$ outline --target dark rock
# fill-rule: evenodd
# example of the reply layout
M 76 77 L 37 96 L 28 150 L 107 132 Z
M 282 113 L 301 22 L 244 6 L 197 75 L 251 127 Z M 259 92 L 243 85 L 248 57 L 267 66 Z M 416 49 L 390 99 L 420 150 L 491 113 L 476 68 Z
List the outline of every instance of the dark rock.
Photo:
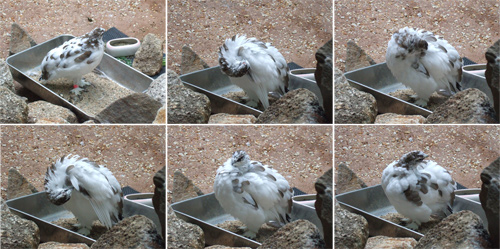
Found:
M 376 116 L 375 124 L 424 124 L 426 119 L 422 116 L 420 115 L 403 115 L 392 113 L 384 113 L 386 114 L 381 114 Z
M 500 102 L 499 104 L 500 98 L 500 40 L 498 40 L 488 49 L 485 55 L 487 62 L 485 74 L 486 79 L 487 83 L 490 88 L 492 92 L 493 97 L 494 107 L 498 120 L 500 120 Z
M 363 249 L 367 241 L 369 233 L 368 224 L 365 218 L 360 215 L 354 214 L 340 207 L 336 200 L 335 203 L 335 236 L 334 234 L 335 242 L 335 248 L 338 249 Z
M 332 109 L 333 105 L 332 97 L 333 91 L 333 80 L 332 76 L 333 66 L 332 59 L 333 55 L 332 48 L 332 40 L 330 40 L 317 51 L 315 56 L 317 61 L 317 67 L 315 73 L 315 79 L 320 89 L 323 101 L 323 106 L 327 120 L 327 122 L 331 123 L 333 119 L 333 113 Z
M 25 99 L 15 94 L 7 88 L 0 86 L 0 123 L 26 123 L 28 119 L 28 105 Z
M 336 195 L 364 188 L 368 187 L 367 186 L 348 166 L 343 163 L 340 163 L 336 169 L 335 186 L 335 193 Z
M 165 200 L 166 194 L 165 182 L 166 174 L 166 167 L 163 167 L 161 170 L 156 173 L 153 179 L 154 185 L 155 185 L 154 194 L 152 200 L 155 211 L 157 214 L 159 218 L 162 227 L 161 228 L 161 232 L 162 238 L 165 238 L 165 233 L 166 229 L 165 225 L 166 199 Z
M 441 105 L 431 114 L 427 117 L 426 124 L 474 124 L 497 123 L 496 117 L 493 109 L 486 94 L 479 90 L 474 88 L 470 88 L 459 92 L 449 98 L 446 102 Z
M 16 215 L 2 211 L 0 227 L 1 225 L 1 238 L 0 240 L 1 244 L 0 248 L 10 249 L 25 248 L 32 248 L 36 249 L 38 247 L 40 240 L 40 232 L 38 226 L 32 221 L 24 219 Z
M 181 171 L 177 170 L 174 173 L 173 185 L 172 198 L 172 202 L 177 202 L 195 197 L 200 196 L 204 194 L 198 187 L 194 185 L 192 181 L 184 175 Z
M 57 105 L 55 105 L 45 101 L 37 101 L 28 104 L 29 113 L 28 114 L 28 123 L 46 123 L 44 124 L 51 123 L 58 124 L 65 123 L 67 124 L 72 123 L 79 123 L 76 115 L 68 109 Z
M 328 171 L 316 181 L 315 186 L 317 193 L 315 205 L 316 212 L 321 221 L 323 229 L 323 237 L 327 248 L 332 248 L 333 246 L 332 232 L 333 226 L 332 218 L 333 208 L 333 199 L 332 195 L 333 189 L 332 185 L 333 181 L 333 168 Z
M 8 89 L 13 92 L 15 92 L 14 83 L 14 81 L 8 65 L 3 59 L 0 59 L 0 87 L 4 87 Z
M 108 106 L 102 111 L 96 115 L 96 119 L 102 123 L 152 123 L 155 119 L 158 110 L 162 107 L 161 103 L 157 101 L 148 95 L 143 93 L 134 93 L 123 98 L 119 99 Z
M 88 249 L 91 248 L 87 245 L 83 243 L 67 243 L 51 242 L 47 242 L 39 245 L 38 249 L 55 249 L 53 248 L 60 249 Z
M 166 74 L 162 74 L 152 82 L 148 89 L 144 92 L 153 98 L 158 101 L 163 105 L 165 105 L 166 99 Z
M 500 240 L 499 236 L 500 234 L 499 225 L 500 217 L 499 212 L 500 208 L 499 204 L 500 190 L 500 157 L 495 160 L 495 161 L 485 168 L 481 174 L 481 179 L 482 183 L 480 195 L 479 195 L 482 207 L 484 209 L 488 222 L 488 228 L 492 243 L 494 248 L 500 248 Z
M 266 240 L 262 244 L 258 249 L 275 248 L 325 248 L 325 243 L 322 239 L 318 228 L 312 223 L 306 220 L 300 219 L 287 224 L 279 229 L 279 230 Z
M 336 124 L 370 124 L 374 122 L 378 112 L 378 109 L 375 97 L 368 93 L 363 92 L 355 88 L 350 86 L 342 72 L 335 68 L 335 105 L 334 103 L 335 121 Z
M 167 241 L 169 248 L 188 248 L 199 249 L 204 248 L 205 244 L 204 232 L 199 226 L 186 222 L 176 217 L 175 218 L 175 214 L 171 214 L 171 208 L 169 204 L 168 207 L 169 210 L 167 220 L 168 227 L 167 234 Z
M 153 124 L 166 124 L 166 108 L 164 104 L 158 111 L 154 121 L 153 120 Z
M 412 249 L 416 246 L 417 242 L 414 238 L 397 238 L 382 236 L 374 236 L 376 237 L 372 237 L 368 238 L 367 243 L 365 247 L 365 249 L 380 249 L 389 248 L 408 249 Z
M 132 66 L 147 75 L 153 76 L 160 72 L 162 67 L 163 59 L 162 40 L 158 38 L 153 34 L 150 33 L 145 36 L 138 51 L 135 53 L 135 57 Z
M 484 228 L 483 224 L 479 216 L 468 210 L 464 210 L 453 214 L 447 217 L 429 231 L 427 232 L 425 236 L 420 239 L 415 249 L 422 248 L 490 248 L 488 232 Z
M 10 168 L 8 172 L 8 182 L 7 195 L 7 199 L 12 199 L 23 196 L 31 194 L 36 193 L 38 192 L 36 188 L 23 176 L 14 168 Z
M 188 45 L 184 45 L 182 48 L 182 60 L 180 68 L 181 72 L 181 75 L 196 71 L 198 71 L 204 69 L 209 68 L 208 64 L 195 53 Z
M 224 113 L 218 113 L 220 114 L 215 114 L 210 116 L 208 123 L 209 124 L 253 124 L 256 122 L 257 118 L 253 115 L 235 115 Z
M 36 45 L 36 43 L 30 36 L 27 32 L 16 23 L 12 23 L 11 29 L 11 33 L 10 48 L 9 54 L 12 55 L 19 52 L 23 51 L 31 47 Z
M 124 219 L 110 229 L 99 238 L 91 247 L 92 249 L 103 248 L 144 248 L 158 249 L 167 247 L 159 234 L 153 221 L 142 215 L 135 215 Z
M 347 44 L 347 51 L 345 67 L 345 72 L 347 72 L 362 68 L 376 64 L 376 62 L 361 48 L 353 41 L 349 40 Z
M 325 123 L 326 121 L 324 111 L 319 104 L 317 96 L 309 90 L 302 88 L 300 88 L 287 93 L 264 111 L 258 118 L 256 123 L 261 124 L 312 124 Z

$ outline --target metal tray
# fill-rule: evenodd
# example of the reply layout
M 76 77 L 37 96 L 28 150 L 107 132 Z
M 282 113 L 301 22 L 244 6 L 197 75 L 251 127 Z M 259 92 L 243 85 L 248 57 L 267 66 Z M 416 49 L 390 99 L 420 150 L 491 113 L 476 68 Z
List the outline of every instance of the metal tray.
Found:
M 412 237 L 418 240 L 424 235 L 386 220 L 378 217 L 391 213 L 398 213 L 388 200 L 380 184 L 374 186 L 337 195 L 336 198 L 341 206 L 354 213 L 359 214 L 366 218 L 368 222 L 370 236 L 374 236 L 383 235 L 391 237 Z M 456 196 L 454 201 L 453 212 L 458 212 L 464 210 L 470 210 L 479 216 L 482 220 L 485 227 L 487 227 L 487 219 L 483 209 L 479 203 L 460 196 Z
M 263 112 L 259 110 L 224 97 L 222 95 L 232 92 L 238 92 L 243 90 L 237 86 L 232 84 L 228 76 L 222 73 L 219 66 L 209 68 L 181 75 L 180 78 L 185 85 L 190 88 L 207 96 L 211 102 L 212 113 L 248 114 L 258 116 Z M 298 76 L 290 74 L 289 86 L 289 90 L 294 90 L 300 88 L 305 88 L 316 94 L 320 100 L 320 104 L 322 104 L 321 95 L 319 88 L 316 83 Z
M 80 121 L 85 121 L 93 118 L 92 116 L 55 93 L 48 88 L 38 82 L 38 79 L 31 78 L 29 72 L 40 70 L 39 68 L 44 57 L 50 50 L 75 37 L 71 35 L 61 35 L 50 40 L 8 57 L 6 61 L 9 66 L 11 72 L 14 79 L 28 89 L 50 103 L 66 107 L 76 114 Z M 145 92 L 153 80 L 153 79 L 105 53 L 97 69 L 105 74 L 111 80 L 124 87 L 136 92 Z
M 373 95 L 377 101 L 378 111 L 381 113 L 394 113 L 406 115 L 421 115 L 426 117 L 432 113 L 431 111 L 408 102 L 399 99 L 389 95 L 389 93 L 409 88 L 396 80 L 387 66 L 386 63 L 381 63 L 345 73 L 345 76 L 351 85 L 359 90 L 367 92 Z M 476 88 L 482 91 L 490 98 L 490 102 L 492 103 L 492 94 L 484 78 L 463 70 L 462 86 L 463 90 L 470 88 Z
M 49 222 L 55 221 L 61 218 L 71 218 L 75 216 L 62 206 L 57 206 L 51 203 L 47 198 L 45 192 L 40 192 L 33 194 L 24 196 L 10 200 L 6 202 L 11 212 L 23 218 L 34 221 L 40 229 L 40 239 L 42 242 L 53 241 L 64 243 L 84 243 L 90 246 L 95 242 L 95 240 L 75 232 L 53 224 Z M 159 232 L 161 228 L 158 217 L 154 211 L 154 208 L 146 205 L 136 203 L 128 198 L 124 198 L 123 217 L 125 218 L 133 215 L 140 214 L 145 216 L 152 220 L 156 225 Z
M 205 236 L 205 243 L 208 245 L 223 245 L 231 247 L 246 247 L 244 246 L 255 248 L 261 245 L 260 243 L 242 236 L 217 227 L 216 225 L 225 221 L 235 220 L 235 218 L 225 212 L 215 197 L 214 193 L 209 194 L 178 202 L 171 205 L 178 217 L 188 222 L 198 225 L 203 229 Z M 316 225 L 320 231 L 322 236 L 323 232 L 321 222 L 317 216 L 314 208 L 309 207 L 293 202 L 291 220 L 305 219 Z

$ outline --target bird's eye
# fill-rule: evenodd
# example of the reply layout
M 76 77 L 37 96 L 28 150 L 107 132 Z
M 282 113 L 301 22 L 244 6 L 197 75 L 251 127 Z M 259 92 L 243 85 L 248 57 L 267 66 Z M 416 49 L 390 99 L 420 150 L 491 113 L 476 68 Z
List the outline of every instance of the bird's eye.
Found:
M 396 173 L 395 175 L 394 173 L 393 177 L 397 177 Z

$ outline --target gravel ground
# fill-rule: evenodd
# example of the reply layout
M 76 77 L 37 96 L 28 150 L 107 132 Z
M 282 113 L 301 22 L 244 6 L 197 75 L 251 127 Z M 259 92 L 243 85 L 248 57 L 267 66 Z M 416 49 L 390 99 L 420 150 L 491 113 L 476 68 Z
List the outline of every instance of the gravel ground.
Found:
M 202 191 L 207 194 L 213 192 L 213 183 L 217 169 L 237 150 L 245 150 L 252 160 L 260 161 L 265 164 L 271 165 L 290 182 L 291 187 L 295 187 L 307 193 L 315 193 L 314 184 L 317 178 L 325 173 L 328 169 L 332 168 L 332 126 L 169 126 L 167 130 L 168 136 L 168 188 L 171 192 L 173 188 L 173 175 L 176 170 L 181 170 Z
M 154 192 L 154 185 L 152 179 L 155 173 L 165 165 L 165 126 L 103 126 L 87 126 L 83 125 L 59 126 L 1 126 L 1 180 L 2 198 L 6 198 L 6 191 L 8 184 L 8 170 L 12 167 L 16 168 L 30 182 L 40 191 L 44 190 L 43 185 L 46 169 L 59 158 L 70 153 L 80 155 L 107 167 L 114 175 L 120 183 L 122 187 L 129 186 L 140 192 Z
M 428 30 L 442 37 L 455 47 L 462 57 L 466 57 L 478 63 L 485 63 L 485 53 L 487 48 L 500 38 L 499 13 L 500 0 L 494 0 L 427 0 L 423 1 L 407 0 L 361 0 L 357 1 L 345 0 L 335 0 L 335 58 L 336 66 L 343 71 L 345 66 L 346 52 L 346 45 L 349 40 L 353 40 L 362 48 L 378 63 L 385 62 L 385 54 L 388 42 L 392 34 L 405 26 L 424 29 Z
M 9 49 L 11 23 L 16 22 L 28 32 L 37 43 L 41 43 L 62 34 L 71 34 L 77 36 L 83 35 L 98 26 L 108 29 L 112 27 L 115 27 L 127 35 L 142 39 L 146 34 L 151 33 L 157 35 L 160 39 L 165 40 L 165 32 L 166 28 L 165 15 L 165 1 L 146 0 L 94 1 L 53 1 L 31 0 L 25 1 L 8 0 L 0 2 L 0 34 L 4 42 L 0 43 L 1 58 L 7 58 Z
M 335 126 L 335 165 L 345 162 L 368 186 L 380 184 L 382 172 L 388 164 L 398 159 L 404 154 L 413 150 L 420 150 L 429 155 L 429 160 L 433 160 L 448 170 L 457 182 L 469 188 L 477 188 L 481 187 L 480 175 L 482 169 L 490 165 L 494 160 L 500 156 L 500 126 L 427 126 L 418 125 L 414 126 Z
M 236 34 L 245 34 L 250 37 L 255 37 L 265 42 L 271 42 L 283 55 L 288 62 L 294 62 L 304 67 L 316 67 L 315 51 L 332 38 L 332 1 L 311 1 L 287 0 L 276 1 L 262 0 L 244 0 L 238 1 L 220 0 L 208 1 L 204 0 L 196 1 L 168 0 L 168 68 L 172 69 L 179 73 L 181 60 L 181 47 L 187 43 L 210 66 L 218 66 L 218 48 L 223 44 L 224 40 Z

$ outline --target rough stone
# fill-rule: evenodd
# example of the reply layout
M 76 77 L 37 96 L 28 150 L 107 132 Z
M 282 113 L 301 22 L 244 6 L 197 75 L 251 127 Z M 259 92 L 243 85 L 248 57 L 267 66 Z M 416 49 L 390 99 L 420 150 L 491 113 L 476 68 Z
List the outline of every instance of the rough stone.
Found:
M 195 53 L 188 45 L 184 45 L 182 48 L 182 58 L 181 67 L 180 65 L 181 74 L 186 74 L 191 72 L 198 71 L 204 69 L 209 68 L 208 64 Z
M 28 105 L 25 99 L 15 94 L 7 88 L 0 86 L 0 123 L 6 124 L 9 123 L 26 123 L 28 119 Z
M 158 101 L 163 105 L 165 105 L 166 99 L 166 74 L 164 73 L 154 80 L 153 81 L 149 87 L 145 92 L 147 94 L 153 98 L 154 99 Z
M 10 48 L 9 53 L 11 55 L 23 51 L 36 45 L 36 43 L 27 32 L 16 23 L 12 23 L 11 30 Z
M 497 123 L 496 116 L 492 107 L 486 94 L 479 90 L 474 88 L 470 88 L 459 92 L 451 97 L 444 103 L 437 108 L 434 112 L 427 117 L 426 124 L 478 124 Z
M 205 247 L 205 249 L 252 249 L 249 247 L 231 247 L 220 245 L 212 245 L 214 246 Z
M 210 116 L 208 123 L 209 124 L 253 124 L 255 123 L 257 119 L 255 116 L 251 115 L 235 115 L 224 113 L 218 113 L 220 114 L 215 114 Z
M 3 59 L 0 59 L 0 87 L 4 87 L 8 89 L 13 92 L 15 92 L 14 83 L 14 81 L 8 65 Z
M 138 51 L 135 53 L 135 57 L 132 66 L 147 75 L 153 76 L 160 72 L 162 67 L 163 59 L 162 40 L 158 38 L 153 34 L 150 33 L 145 36 Z
M 335 248 L 340 249 L 363 249 L 367 241 L 369 233 L 368 227 L 368 223 L 365 218 L 359 215 L 350 212 L 340 207 L 336 200 L 335 202 L 335 236 Z
M 36 101 L 28 104 L 29 111 L 28 116 L 28 123 L 63 123 L 67 124 L 72 123 L 79 123 L 76 115 L 68 109 L 57 105 L 52 104 L 48 102 L 40 100 L 41 101 Z
M 426 248 L 455 248 L 459 249 L 472 248 L 490 248 L 488 232 L 485 230 L 482 222 L 478 215 L 469 210 L 465 210 L 453 214 L 447 217 L 427 232 L 425 236 L 421 238 L 415 248 L 415 249 Z
M 51 242 L 47 242 L 39 245 L 38 249 L 88 249 L 91 248 L 87 245 L 83 243 L 67 243 Z
M 482 207 L 484 209 L 488 222 L 488 228 L 492 243 L 494 248 L 500 248 L 500 239 L 499 237 L 500 233 L 499 226 L 500 216 L 499 212 L 500 208 L 499 202 L 500 192 L 500 157 L 499 157 L 481 172 L 481 179 L 482 183 L 480 195 L 479 195 Z
M 96 119 L 102 123 L 140 123 L 144 124 L 147 123 L 151 123 L 155 120 L 158 110 L 162 107 L 161 103 L 154 99 L 148 95 L 143 93 L 133 93 L 114 102 L 108 106 L 102 111 L 96 115 Z
M 168 87 L 174 86 L 177 85 L 183 85 L 183 84 L 180 78 L 176 72 L 170 69 L 167 69 L 167 83 Z
M 166 198 L 165 200 L 166 194 L 166 188 L 165 184 L 166 172 L 165 173 L 166 167 L 164 167 L 156 173 L 153 179 L 154 185 L 155 185 L 154 194 L 152 200 L 155 211 L 157 214 L 159 218 L 162 227 L 161 228 L 161 232 L 162 238 L 165 238 L 165 233 L 166 229 L 165 224 Z
M 335 192 L 337 195 L 340 194 L 360 189 L 364 188 L 368 187 L 367 186 L 348 166 L 343 163 L 340 163 L 336 169 L 335 186 Z
M 158 111 L 155 120 L 154 119 L 153 124 L 166 124 L 166 108 L 164 104 Z
M 376 237 L 372 237 L 368 238 L 365 248 L 366 249 L 382 249 L 389 248 L 408 249 L 412 249 L 416 246 L 417 242 L 414 238 L 398 238 L 382 236 L 374 236 Z
M 420 115 L 403 115 L 392 113 L 386 113 L 384 114 L 377 115 L 377 116 L 375 120 L 375 124 L 424 124 L 426 120 L 426 118 Z
M 500 40 L 497 40 L 487 51 L 485 55 L 487 62 L 485 74 L 486 80 L 488 85 L 492 92 L 493 97 L 494 107 L 498 120 L 500 120 L 500 102 L 499 104 L 500 98 Z
M 285 225 L 263 242 L 259 249 L 276 248 L 325 248 L 325 243 L 321 237 L 319 230 L 314 224 L 306 220 L 299 219 Z
M 375 97 L 368 93 L 363 92 L 355 88 L 350 86 L 342 72 L 335 67 L 335 101 L 334 105 L 335 119 L 336 124 L 373 124 L 378 113 L 378 109 Z
M 169 204 L 168 207 L 169 209 L 167 221 L 168 226 L 167 235 L 167 241 L 169 248 L 188 248 L 199 249 L 204 248 L 205 244 L 205 239 L 203 230 L 198 226 L 184 221 L 176 217 L 175 218 L 175 214 L 171 214 L 171 208 Z
M 0 211 L 2 216 L 5 213 L 10 213 L 10 210 L 8 206 L 2 197 L 1 199 L 0 197 Z
M 1 248 L 32 248 L 36 249 L 38 247 L 40 240 L 40 232 L 38 226 L 32 221 L 24 219 L 16 215 L 6 212 L 2 212 L 0 225 L 1 237 L 0 241 L 1 243 Z
M 177 202 L 203 195 L 204 193 L 188 178 L 180 171 L 176 170 L 174 173 L 173 185 L 172 196 L 172 202 Z
M 156 249 L 165 248 L 165 244 L 158 233 L 154 222 L 142 215 L 133 215 L 135 216 L 128 217 L 124 219 L 110 229 L 99 238 L 91 247 L 92 249 L 105 248 L 145 248 Z
M 258 118 L 256 123 L 263 124 L 318 124 L 326 122 L 324 111 L 320 105 L 317 96 L 309 90 L 302 88 L 300 88 L 287 93 L 264 111 Z
M 320 89 L 323 101 L 323 106 L 327 120 L 327 122 L 331 123 L 333 119 L 333 109 L 332 111 L 333 103 L 333 96 L 332 98 L 333 90 L 333 80 L 332 76 L 333 66 L 332 60 L 333 54 L 332 45 L 333 41 L 331 39 L 317 51 L 315 56 L 317 61 L 317 65 L 315 73 L 315 79 Z
M 347 72 L 362 68 L 376 64 L 376 63 L 368 54 L 353 41 L 349 40 L 347 44 L 347 50 L 345 68 L 345 72 Z
M 31 194 L 36 193 L 38 192 L 36 188 L 22 175 L 14 168 L 10 168 L 8 172 L 8 180 L 7 195 L 7 199 L 12 199 L 23 196 Z
M 332 187 L 333 179 L 333 168 L 328 171 L 316 181 L 315 186 L 317 193 L 315 205 L 316 212 L 321 221 L 323 229 L 323 237 L 327 248 L 332 248 L 333 244 L 332 233 L 333 224 L 332 220 L 333 206 L 333 185 Z

